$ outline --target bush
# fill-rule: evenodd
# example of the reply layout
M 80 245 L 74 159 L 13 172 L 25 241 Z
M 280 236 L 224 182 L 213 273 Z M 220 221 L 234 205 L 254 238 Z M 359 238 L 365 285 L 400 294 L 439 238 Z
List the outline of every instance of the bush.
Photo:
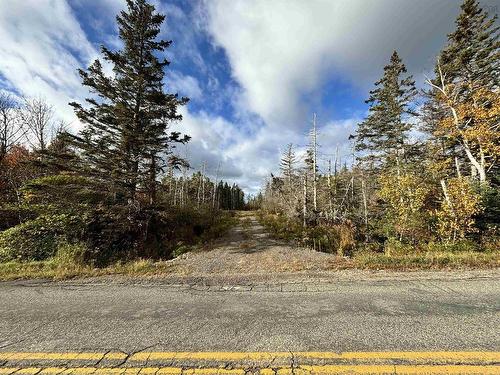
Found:
M 178 242 L 176 247 L 173 249 L 172 253 L 172 257 L 175 258 L 190 251 L 191 249 L 191 247 L 187 246 L 181 241 L 179 242 Z
M 354 258 L 354 263 L 358 268 L 375 269 L 398 269 L 402 270 L 409 269 L 428 269 L 453 268 L 498 267 L 499 257 L 498 252 L 482 252 L 468 251 L 452 252 L 446 251 L 422 252 L 418 252 L 396 255 L 389 255 L 381 253 L 375 253 L 368 251 L 360 251 L 355 253 Z
M 349 222 L 336 224 L 326 223 L 321 223 L 315 226 L 305 227 L 296 220 L 286 218 L 285 216 L 277 214 L 267 214 L 263 212 L 259 212 L 258 216 L 261 223 L 277 238 L 288 240 L 297 240 L 305 246 L 310 247 L 322 252 L 335 253 L 342 256 L 351 254 L 356 245 L 354 237 L 355 231 L 353 226 Z
M 88 251 L 85 245 L 79 242 L 75 243 L 69 243 L 64 241 L 60 241 L 57 245 L 55 256 L 53 257 L 53 261 L 59 265 L 84 265 L 87 251 Z
M 496 235 L 487 236 L 483 237 L 482 240 L 481 245 L 484 251 L 489 252 L 496 252 L 500 251 L 500 236 Z
M 51 216 L 41 216 L 37 218 L 18 225 L 0 233 L 0 261 L 18 260 L 23 261 L 43 260 L 55 255 L 60 241 L 66 241 L 74 239 L 75 230 L 79 226 L 80 222 L 77 217 L 65 215 L 55 215 Z
M 415 252 L 416 247 L 413 245 L 408 244 L 393 238 L 389 238 L 384 244 L 384 251 L 385 255 L 390 256 L 399 256 L 404 255 Z
M 131 213 L 128 206 L 113 206 L 90 214 L 82 238 L 89 250 L 87 261 L 95 261 L 97 266 L 103 266 L 120 260 L 125 261 L 139 258 L 154 259 L 170 259 L 179 255 L 192 246 L 201 242 L 206 242 L 219 237 L 233 225 L 235 221 L 228 212 L 188 208 L 172 208 L 167 211 L 146 208 Z
M 475 242 L 471 240 L 462 240 L 454 242 L 429 242 L 428 244 L 422 245 L 422 250 L 429 252 L 447 252 L 452 253 L 469 252 L 473 252 L 482 251 L 480 244 Z

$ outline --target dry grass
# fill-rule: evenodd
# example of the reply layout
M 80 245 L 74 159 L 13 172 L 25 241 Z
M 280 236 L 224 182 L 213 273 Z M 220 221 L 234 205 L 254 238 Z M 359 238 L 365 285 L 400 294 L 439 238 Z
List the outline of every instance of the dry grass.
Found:
M 16 262 L 0 263 L 0 281 L 20 279 L 43 279 L 60 280 L 76 278 L 115 275 L 119 275 L 131 277 L 152 277 L 181 276 L 190 275 L 235 273 L 243 276 L 248 273 L 276 274 L 294 272 L 334 271 L 347 269 L 388 270 L 402 271 L 410 270 L 469 269 L 491 269 L 500 267 L 500 252 L 485 253 L 473 252 L 450 253 L 442 252 L 388 256 L 390 255 L 365 252 L 356 253 L 353 258 L 340 257 L 332 254 L 325 254 L 309 251 L 298 251 L 292 256 L 286 255 L 276 249 L 266 256 L 258 256 L 246 257 L 244 262 L 233 263 L 229 269 L 214 267 L 214 262 L 208 261 L 207 266 L 213 265 L 212 271 L 203 269 L 197 266 L 193 267 L 187 262 L 182 263 L 146 260 L 138 260 L 125 263 L 117 263 L 104 268 L 96 268 L 88 265 L 68 264 L 60 264 L 54 261 L 24 262 Z M 241 247 L 246 248 L 247 243 L 243 243 Z M 197 258 L 203 254 L 196 254 Z
M 141 276 L 149 276 L 170 273 L 174 268 L 167 262 L 155 262 L 151 260 L 145 260 L 141 259 L 124 263 L 118 263 L 102 268 L 98 268 L 87 265 L 71 264 L 60 264 L 52 260 L 32 262 L 14 262 L 0 263 L 0 280 L 3 281 L 19 279 L 45 279 L 60 280 L 81 277 L 92 277 L 110 275 Z
M 354 267 L 365 269 L 382 269 L 405 270 L 428 269 L 461 269 L 484 268 L 496 268 L 500 266 L 500 251 L 490 252 L 464 251 L 462 252 L 443 252 L 431 252 L 404 254 L 389 255 L 381 253 L 365 252 L 359 252 L 354 255 L 353 262 Z

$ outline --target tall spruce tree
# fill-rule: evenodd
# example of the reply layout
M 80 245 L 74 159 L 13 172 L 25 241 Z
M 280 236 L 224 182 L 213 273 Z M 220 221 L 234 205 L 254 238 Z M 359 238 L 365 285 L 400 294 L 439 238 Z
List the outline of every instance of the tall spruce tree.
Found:
M 443 123 L 451 116 L 450 101 L 443 97 L 443 93 L 439 88 L 445 88 L 453 102 L 452 106 L 456 110 L 471 106 L 477 109 L 485 105 L 490 106 L 482 100 L 478 102 L 477 98 L 485 93 L 496 93 L 489 96 L 498 95 L 500 77 L 499 72 L 500 51 L 499 28 L 496 15 L 491 17 L 480 6 L 477 0 L 465 0 L 461 6 L 461 12 L 455 21 L 456 25 L 455 31 L 448 35 L 448 43 L 439 55 L 435 70 L 435 77 L 431 82 L 431 89 L 426 92 L 427 101 L 424 106 L 424 123 L 423 130 L 429 134 L 428 148 L 431 153 L 431 157 L 441 169 L 440 173 L 441 177 L 468 172 L 460 167 L 471 163 L 471 158 L 466 155 L 463 143 L 447 131 L 443 131 Z M 477 125 L 471 116 L 460 127 L 460 131 L 469 130 Z M 473 167 L 468 169 L 475 173 L 477 168 Z
M 417 93 L 412 76 L 403 76 L 407 71 L 405 66 L 395 50 L 390 59 L 390 63 L 384 67 L 384 76 L 375 83 L 376 88 L 370 92 L 370 96 L 366 103 L 370 104 L 369 115 L 358 127 L 355 138 L 356 142 L 355 150 L 362 153 L 357 159 L 376 169 L 398 164 L 405 158 L 405 151 L 408 141 L 408 133 L 412 126 L 407 120 L 408 115 L 415 115 L 412 109 L 412 102 Z
M 79 119 L 86 125 L 78 135 L 70 136 L 73 144 L 80 152 L 85 172 L 108 183 L 113 192 L 124 202 L 136 200 L 139 189 L 145 190 L 152 204 L 156 198 L 156 181 L 158 172 L 165 166 L 166 154 L 171 153 L 174 142 L 187 142 L 190 138 L 177 132 L 168 133 L 171 122 L 183 118 L 177 111 L 179 106 L 184 104 L 189 100 L 164 91 L 164 69 L 170 62 L 158 56 L 170 46 L 171 41 L 157 40 L 165 16 L 154 12 L 155 8 L 145 0 L 127 0 L 127 10 L 120 13 L 116 18 L 123 49 L 114 52 L 103 46 L 101 48 L 103 59 L 112 66 L 113 76 L 106 75 L 103 65 L 100 60 L 96 60 L 86 71 L 78 70 L 84 84 L 96 97 L 87 99 L 87 107 L 75 102 L 70 103 Z
M 455 21 L 456 25 L 455 31 L 448 35 L 448 44 L 441 52 L 439 56 L 440 69 L 446 78 L 447 84 L 460 82 L 464 83 L 461 94 L 464 100 L 470 99 L 471 91 L 475 86 L 479 86 L 490 89 L 499 89 L 500 43 L 498 36 L 499 27 L 496 22 L 497 15 L 491 17 L 480 6 L 477 0 L 465 0 L 461 6 L 461 12 Z M 439 86 L 439 74 L 436 66 L 436 81 Z

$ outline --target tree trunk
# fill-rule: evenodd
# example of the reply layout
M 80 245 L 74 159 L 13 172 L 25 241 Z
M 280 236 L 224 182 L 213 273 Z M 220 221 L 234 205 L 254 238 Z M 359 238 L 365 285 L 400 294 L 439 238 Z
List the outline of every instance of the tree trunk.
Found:
M 303 183 L 303 226 L 306 227 L 307 225 L 306 219 L 307 215 L 307 172 L 304 176 Z
M 313 205 L 315 213 L 317 212 L 317 171 L 316 173 L 317 165 L 317 141 L 316 120 L 316 115 L 314 112 L 313 117 L 313 131 L 312 135 L 313 141 Z
M 363 177 L 361 180 L 362 197 L 363 201 L 364 216 L 365 232 L 365 242 L 368 242 L 368 215 L 367 200 L 366 187 L 365 182 Z

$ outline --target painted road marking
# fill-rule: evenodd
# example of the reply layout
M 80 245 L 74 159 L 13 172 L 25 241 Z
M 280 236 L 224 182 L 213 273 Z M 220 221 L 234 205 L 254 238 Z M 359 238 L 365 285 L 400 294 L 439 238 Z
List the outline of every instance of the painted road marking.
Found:
M 80 361 L 127 360 L 127 362 L 166 360 L 180 361 L 184 360 L 215 361 L 264 361 L 274 359 L 287 359 L 292 358 L 332 360 L 393 360 L 447 362 L 500 362 L 500 352 L 465 351 L 403 352 L 383 351 L 379 352 L 345 352 L 341 353 L 331 352 L 205 352 L 140 352 L 130 355 L 120 352 L 0 352 L 0 361 L 16 361 L 43 360 Z
M 427 374 L 431 375 L 436 374 L 458 374 L 481 375 L 499 375 L 500 366 L 441 365 L 429 366 L 373 365 L 325 365 L 323 366 L 302 366 L 294 368 L 260 369 L 259 374 L 265 375 L 340 374 L 395 374 L 418 375 Z M 92 374 L 96 375 L 99 374 L 107 375 L 116 374 L 157 374 L 180 375 L 245 375 L 245 369 L 204 368 L 186 369 L 174 367 L 150 367 L 118 368 L 106 367 L 102 368 L 88 367 L 69 368 L 59 367 L 46 368 L 34 367 L 26 368 L 22 369 L 18 368 L 5 368 L 0 368 L 0 374 L 23 374 L 27 375 L 56 374 L 60 375 L 67 374 L 75 375 Z
M 214 374 L 243 375 L 250 370 L 255 374 L 271 375 L 332 374 L 411 374 L 417 375 L 426 374 L 491 374 L 500 375 L 500 352 L 463 351 L 452 352 L 446 351 L 424 352 L 388 352 L 346 352 L 342 353 L 328 352 L 140 352 L 130 354 L 119 352 L 0 352 L 0 361 L 4 362 L 0 370 L 0 374 L 52 375 L 77 374 L 133 374 L 210 375 Z M 167 361 L 171 367 L 165 367 Z M 58 365 L 57 361 L 65 361 Z M 232 367 L 226 367 L 230 362 Z

